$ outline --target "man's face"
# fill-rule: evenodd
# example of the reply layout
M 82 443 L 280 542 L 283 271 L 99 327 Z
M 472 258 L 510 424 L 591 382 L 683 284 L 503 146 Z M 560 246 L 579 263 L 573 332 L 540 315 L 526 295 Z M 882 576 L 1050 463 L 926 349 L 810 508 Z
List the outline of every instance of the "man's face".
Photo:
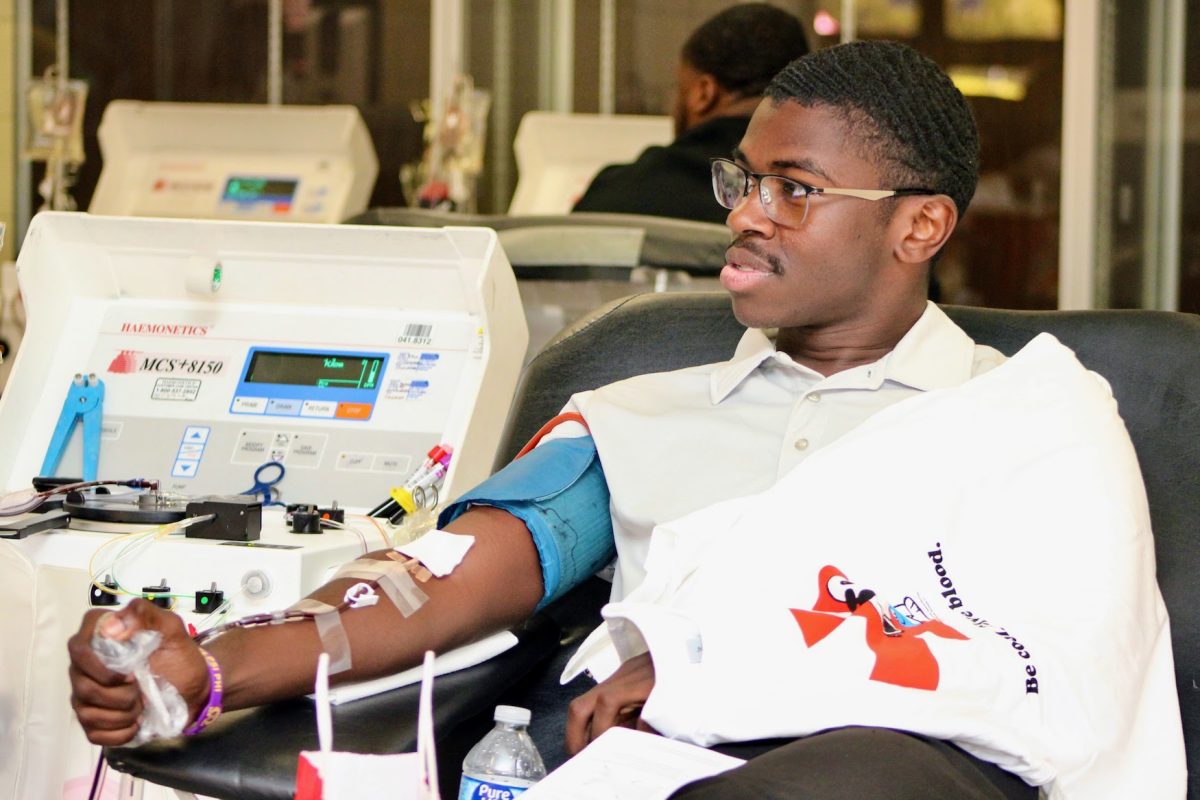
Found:
M 749 327 L 834 327 L 867 322 L 882 306 L 880 300 L 889 289 L 885 266 L 891 260 L 887 226 L 877 202 L 842 196 L 811 195 L 805 221 L 792 228 L 770 221 L 759 198 L 757 182 L 752 182 L 749 195 L 728 215 L 727 223 L 734 235 L 720 279 L 732 297 L 736 317 Z M 790 100 L 778 103 L 768 100 L 758 106 L 734 159 L 750 172 L 778 174 L 818 187 L 883 188 L 875 166 L 861 155 L 861 149 L 845 123 L 828 106 L 804 107 Z

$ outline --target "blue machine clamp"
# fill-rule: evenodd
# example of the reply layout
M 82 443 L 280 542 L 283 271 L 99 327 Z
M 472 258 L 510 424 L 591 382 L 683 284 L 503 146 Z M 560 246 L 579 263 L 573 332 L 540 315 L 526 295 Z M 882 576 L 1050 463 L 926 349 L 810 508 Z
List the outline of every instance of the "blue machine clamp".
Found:
M 69 389 L 42 465 L 41 474 L 45 476 L 54 476 L 77 421 L 82 421 L 83 433 L 82 479 L 86 481 L 97 480 L 104 388 L 104 383 L 93 373 L 88 375 L 76 374 Z

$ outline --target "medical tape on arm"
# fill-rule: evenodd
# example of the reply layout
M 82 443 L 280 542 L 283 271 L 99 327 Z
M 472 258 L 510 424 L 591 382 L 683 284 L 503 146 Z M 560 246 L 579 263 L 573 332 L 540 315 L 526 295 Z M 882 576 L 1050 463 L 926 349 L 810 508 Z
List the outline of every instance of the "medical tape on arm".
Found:
M 289 609 L 312 614 L 323 650 L 330 656 L 329 673 L 333 675 L 350 669 L 352 665 L 349 639 L 341 620 L 342 611 L 374 604 L 363 601 L 363 594 L 373 595 L 371 587 L 365 583 L 351 588 L 346 597 L 349 608 L 339 608 L 311 598 L 302 599 Z M 392 561 L 379 561 L 368 559 L 359 559 L 340 568 L 332 579 L 351 579 L 372 582 L 382 589 L 403 616 L 408 617 L 417 610 L 428 600 L 428 596 L 418 588 L 409 575 L 405 566 Z M 358 603 L 351 600 L 351 593 L 359 598 Z
M 329 654 L 329 674 L 333 675 L 350 669 L 352 664 L 351 660 L 349 640 L 340 618 L 340 613 L 335 610 L 317 614 L 314 619 L 323 651 Z
M 429 598 L 416 584 L 409 572 L 409 568 L 406 563 L 389 560 L 359 559 L 342 566 L 334 575 L 333 579 L 349 579 L 375 581 L 405 618 L 421 608 Z
M 298 611 L 311 614 L 316 627 L 323 651 L 329 654 L 330 660 L 329 669 L 331 675 L 349 670 L 352 664 L 348 637 L 341 622 L 339 609 L 323 602 L 310 598 L 304 598 L 289 607 L 289 611 Z

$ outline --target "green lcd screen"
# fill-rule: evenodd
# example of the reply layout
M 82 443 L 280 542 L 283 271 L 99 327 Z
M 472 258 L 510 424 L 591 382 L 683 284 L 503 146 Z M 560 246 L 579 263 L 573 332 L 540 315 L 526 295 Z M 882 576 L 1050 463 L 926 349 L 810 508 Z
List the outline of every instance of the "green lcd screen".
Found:
M 373 390 L 378 386 L 384 360 L 380 357 L 346 354 L 287 352 L 259 350 L 253 354 L 244 379 L 244 383 L 251 383 Z
M 222 200 L 239 203 L 269 202 L 274 203 L 292 203 L 299 180 L 256 178 L 256 177 L 234 176 L 227 179 Z

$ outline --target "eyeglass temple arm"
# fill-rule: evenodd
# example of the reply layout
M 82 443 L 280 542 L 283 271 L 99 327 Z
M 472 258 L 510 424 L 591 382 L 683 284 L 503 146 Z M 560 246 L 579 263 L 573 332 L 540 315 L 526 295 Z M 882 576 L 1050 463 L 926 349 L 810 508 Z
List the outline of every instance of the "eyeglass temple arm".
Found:
M 880 190 L 864 189 L 832 188 L 822 187 L 815 189 L 816 193 L 847 196 L 874 201 L 896 196 L 907 195 L 938 194 L 930 190 L 918 189 Z

